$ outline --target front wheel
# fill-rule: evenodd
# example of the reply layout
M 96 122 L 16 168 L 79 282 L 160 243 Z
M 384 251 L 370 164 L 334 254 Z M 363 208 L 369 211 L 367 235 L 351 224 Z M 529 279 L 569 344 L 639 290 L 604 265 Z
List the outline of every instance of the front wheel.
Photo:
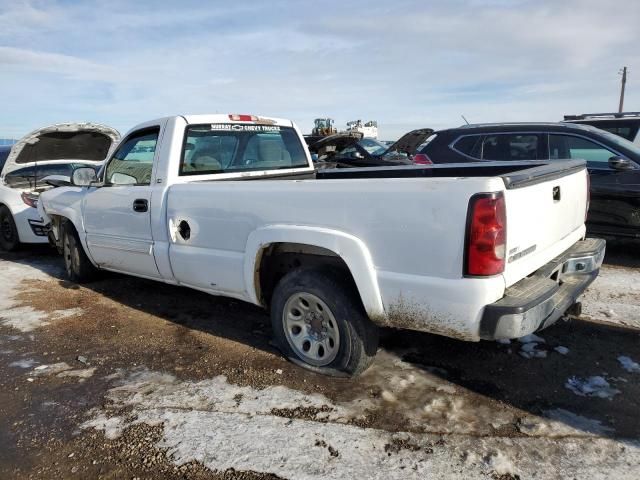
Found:
M 63 255 L 66 274 L 69 280 L 76 283 L 85 283 L 91 281 L 95 277 L 97 270 L 90 261 L 85 252 L 81 244 L 77 233 L 74 227 L 70 223 L 66 223 L 64 227 L 63 236 Z
M 20 245 L 18 233 L 12 213 L 6 206 L 2 205 L 0 208 L 0 249 L 7 251 L 12 251 L 17 249 Z
M 335 376 L 356 376 L 368 368 L 375 356 L 378 344 L 378 329 L 367 317 L 360 302 L 358 293 L 350 278 L 341 272 L 328 269 L 298 269 L 284 276 L 277 286 L 272 297 L 271 317 L 275 340 L 278 346 L 285 356 L 298 365 L 318 373 Z

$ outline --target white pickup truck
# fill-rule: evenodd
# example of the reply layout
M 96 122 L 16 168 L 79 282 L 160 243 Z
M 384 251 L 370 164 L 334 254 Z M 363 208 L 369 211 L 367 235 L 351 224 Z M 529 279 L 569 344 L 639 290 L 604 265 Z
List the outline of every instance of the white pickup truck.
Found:
M 87 183 L 92 171 L 74 170 L 72 186 L 45 191 L 37 208 L 49 224 L 71 280 L 87 281 L 97 268 L 119 272 L 240 299 L 270 309 L 274 336 L 280 349 L 290 360 L 320 373 L 355 376 L 369 365 L 377 350 L 379 325 L 431 332 L 470 341 L 519 337 L 548 326 L 575 307 L 577 298 L 597 276 L 604 254 L 604 241 L 585 238 L 584 218 L 588 207 L 588 177 L 583 161 L 413 166 L 315 171 L 299 130 L 291 121 L 255 115 L 172 116 L 141 124 L 129 132 L 96 178 Z

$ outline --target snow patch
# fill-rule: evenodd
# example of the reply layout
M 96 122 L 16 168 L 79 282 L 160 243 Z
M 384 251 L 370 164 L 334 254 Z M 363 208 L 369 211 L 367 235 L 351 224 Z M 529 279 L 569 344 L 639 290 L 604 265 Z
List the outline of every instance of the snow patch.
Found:
M 32 370 L 31 375 L 37 376 L 50 375 L 54 375 L 64 371 L 73 369 L 65 362 L 60 362 L 53 364 L 46 364 L 36 367 Z
M 126 426 L 124 419 L 118 416 L 108 417 L 103 413 L 99 413 L 93 419 L 83 423 L 81 427 L 82 429 L 92 428 L 103 431 L 107 439 L 113 440 L 119 437 L 123 432 Z
M 523 343 L 519 352 L 518 352 L 522 357 L 530 359 L 533 358 L 546 358 L 547 354 L 546 350 L 537 350 L 536 348 L 539 343 L 531 342 L 529 343 Z
M 35 329 L 48 324 L 46 320 L 49 316 L 44 312 L 38 311 L 29 306 L 15 307 L 7 309 L 0 315 L 0 322 L 4 325 L 12 327 L 23 332 L 29 332 Z M 0 306 L 2 305 L 2 301 L 0 297 Z
M 545 340 L 541 337 L 538 336 L 534 334 L 530 334 L 519 338 L 518 339 L 519 342 L 524 344 L 533 343 L 545 343 Z
M 547 351 L 537 349 L 537 346 L 542 343 L 546 343 L 544 339 L 534 334 L 530 334 L 525 336 L 517 339 L 521 343 L 521 347 L 518 353 L 521 356 L 528 359 L 537 358 L 547 358 Z
M 384 350 L 380 350 L 374 363 L 359 379 L 361 395 L 341 405 L 357 418 L 367 412 L 400 419 L 411 427 L 412 431 L 428 433 L 432 432 L 492 435 L 498 427 L 511 423 L 515 420 L 513 412 L 507 410 L 497 411 L 484 403 L 479 405 L 460 393 L 460 387 L 447 380 L 447 372 L 440 367 L 413 364 L 405 361 L 395 355 Z M 380 392 L 380 396 L 372 396 L 365 392 Z
M 79 315 L 83 313 L 82 309 L 78 307 L 74 308 L 53 311 L 50 315 L 51 319 L 56 320 L 67 318 Z
M 569 378 L 565 384 L 565 387 L 572 391 L 575 395 L 611 399 L 617 394 L 621 393 L 620 391 L 610 386 L 610 385 L 604 377 L 600 376 L 592 376 L 585 379 L 573 376 Z
M 520 419 L 517 426 L 519 431 L 529 436 L 552 438 L 572 436 L 597 436 L 610 433 L 614 431 L 611 427 L 605 426 L 599 421 L 580 416 L 564 409 L 560 408 L 544 411 L 544 417 L 529 415 Z
M 69 370 L 63 371 L 57 374 L 57 377 L 63 378 L 66 377 L 75 377 L 81 379 L 85 379 L 90 378 L 95 373 L 96 367 L 84 369 Z
M 10 363 L 8 367 L 14 367 L 26 369 L 30 368 L 40 362 L 38 362 L 33 359 L 22 359 Z
M 60 362 L 53 364 L 45 364 L 34 368 L 30 373 L 31 376 L 54 376 L 61 378 L 67 378 L 71 377 L 79 379 L 79 381 L 83 381 L 93 375 L 97 367 L 95 367 L 84 369 L 73 369 L 70 365 L 65 362 Z
M 12 327 L 22 332 L 29 332 L 48 324 L 48 320 L 53 320 L 77 314 L 81 309 L 60 310 L 49 313 L 37 310 L 30 306 L 22 306 L 16 297 L 20 293 L 23 282 L 27 280 L 50 280 L 52 275 L 60 275 L 61 271 L 59 267 L 55 267 L 51 264 L 34 261 L 30 264 L 0 260 L 0 270 L 2 271 L 3 285 L 0 291 L 0 324 Z
M 640 328 L 640 269 L 617 268 L 604 265 L 600 270 L 598 277 L 582 296 L 581 301 L 583 305 L 583 315 L 604 322 Z
M 260 390 L 247 386 L 230 385 L 223 376 L 197 382 L 180 381 L 170 374 L 140 370 L 121 380 L 119 385 L 109 390 L 104 409 L 93 409 L 91 416 L 81 427 L 102 430 L 109 439 L 117 438 L 128 426 L 139 423 L 163 426 L 163 436 L 157 446 L 167 450 L 167 457 L 177 465 L 196 460 L 212 470 L 246 470 L 305 480 L 319 479 L 368 478 L 389 480 L 483 478 L 493 475 L 544 479 L 561 477 L 603 479 L 616 472 L 618 478 L 632 478 L 631 473 L 640 459 L 640 446 L 627 443 L 623 449 L 616 441 L 592 436 L 568 437 L 561 444 L 548 438 L 529 437 L 509 438 L 499 436 L 457 435 L 450 437 L 441 434 L 394 432 L 354 425 L 354 405 L 361 405 L 356 398 L 348 402 L 334 402 L 321 394 L 307 394 L 281 386 L 273 386 Z M 574 415 L 569 412 L 551 411 L 548 418 L 537 420 L 547 425 L 544 431 L 554 433 L 565 420 L 593 430 L 600 424 Z M 390 383 L 389 390 L 399 399 L 422 381 L 410 370 Z M 458 408 L 465 410 L 464 400 L 454 397 L 446 400 L 433 398 L 428 403 L 430 409 L 439 414 Z M 305 412 L 304 418 L 283 414 L 284 410 Z M 377 381 L 376 374 L 368 381 Z
M 629 357 L 625 356 L 619 356 L 617 359 L 623 368 L 627 371 L 631 373 L 640 373 L 640 364 L 634 361 Z
M 511 475 L 516 476 L 517 472 L 515 467 L 509 457 L 501 451 L 490 452 L 485 458 L 486 465 L 498 476 Z

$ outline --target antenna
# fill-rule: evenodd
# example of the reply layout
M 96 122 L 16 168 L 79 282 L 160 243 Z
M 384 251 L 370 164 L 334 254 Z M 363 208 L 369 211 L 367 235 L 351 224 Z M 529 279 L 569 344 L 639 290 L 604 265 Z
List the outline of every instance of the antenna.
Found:
M 467 119 L 466 119 L 464 115 L 461 114 L 462 119 L 464 120 L 467 125 L 469 125 L 470 124 Z

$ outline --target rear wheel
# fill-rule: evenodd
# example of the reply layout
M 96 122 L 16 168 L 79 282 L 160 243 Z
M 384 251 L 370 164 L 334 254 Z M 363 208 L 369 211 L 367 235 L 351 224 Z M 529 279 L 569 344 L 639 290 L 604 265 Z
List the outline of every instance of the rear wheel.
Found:
M 13 251 L 20 245 L 18 233 L 12 213 L 6 206 L 2 205 L 0 208 L 0 249 L 7 251 Z
M 339 272 L 328 269 L 300 269 L 289 273 L 279 282 L 272 297 L 271 316 L 275 339 L 280 349 L 287 358 L 298 365 L 318 373 L 336 376 L 355 376 L 367 369 L 375 356 L 378 344 L 378 329 L 367 317 L 360 302 L 358 293 L 349 278 Z
M 67 222 L 64 226 L 63 237 L 63 255 L 66 274 L 69 280 L 76 283 L 85 283 L 94 279 L 96 275 L 97 270 L 90 261 L 85 252 L 80 242 L 77 232 L 71 223 Z

